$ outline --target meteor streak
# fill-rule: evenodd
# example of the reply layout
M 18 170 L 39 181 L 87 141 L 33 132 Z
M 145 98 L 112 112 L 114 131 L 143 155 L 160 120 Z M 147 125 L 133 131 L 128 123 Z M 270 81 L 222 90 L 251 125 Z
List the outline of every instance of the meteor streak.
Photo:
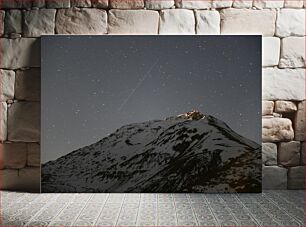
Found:
M 133 88 L 131 92 L 123 102 L 118 109 L 118 111 L 121 111 L 124 106 L 126 105 L 129 100 L 133 95 L 146 79 L 154 67 L 155 67 L 159 60 L 157 60 L 149 69 L 144 75 L 141 79 L 140 79 L 135 87 L 136 88 Z

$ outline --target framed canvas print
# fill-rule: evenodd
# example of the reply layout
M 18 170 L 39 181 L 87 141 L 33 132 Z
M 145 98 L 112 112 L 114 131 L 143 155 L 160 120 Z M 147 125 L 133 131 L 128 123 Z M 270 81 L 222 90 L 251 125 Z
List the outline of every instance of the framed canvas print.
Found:
M 157 193 L 202 192 L 261 192 L 261 36 L 43 36 L 41 40 L 42 56 L 42 98 L 41 143 L 42 156 L 41 163 L 41 192 L 151 192 Z

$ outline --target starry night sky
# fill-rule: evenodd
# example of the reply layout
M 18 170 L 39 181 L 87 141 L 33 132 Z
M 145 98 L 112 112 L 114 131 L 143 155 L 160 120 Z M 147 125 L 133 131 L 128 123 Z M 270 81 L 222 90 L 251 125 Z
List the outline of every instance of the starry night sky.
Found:
M 44 36 L 41 41 L 42 46 L 42 163 L 53 160 L 74 150 L 93 143 L 103 138 L 125 124 L 141 122 L 149 120 L 162 119 L 196 109 L 203 113 L 212 115 L 224 121 L 234 130 L 240 134 L 259 143 L 261 142 L 261 36 L 255 36 Z

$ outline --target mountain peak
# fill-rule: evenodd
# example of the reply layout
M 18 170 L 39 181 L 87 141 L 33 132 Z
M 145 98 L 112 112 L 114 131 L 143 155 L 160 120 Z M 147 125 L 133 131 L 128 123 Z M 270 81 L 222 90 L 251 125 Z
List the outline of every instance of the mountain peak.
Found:
M 198 111 L 194 109 L 190 111 L 182 114 L 180 114 L 176 116 L 167 117 L 165 120 L 200 120 L 205 118 L 206 116 L 199 111 Z
M 205 115 L 195 110 L 168 119 L 142 122 L 123 126 L 98 142 L 74 151 L 53 161 L 48 162 L 42 165 L 42 192 L 143 192 L 172 192 L 256 192 L 261 190 L 261 150 L 259 145 L 241 136 L 233 131 L 222 121 L 209 115 Z
M 194 109 L 191 111 L 187 112 L 183 114 L 178 115 L 177 117 L 184 118 L 184 119 L 199 120 L 204 118 L 205 116 L 205 115 L 201 113 L 201 112 Z

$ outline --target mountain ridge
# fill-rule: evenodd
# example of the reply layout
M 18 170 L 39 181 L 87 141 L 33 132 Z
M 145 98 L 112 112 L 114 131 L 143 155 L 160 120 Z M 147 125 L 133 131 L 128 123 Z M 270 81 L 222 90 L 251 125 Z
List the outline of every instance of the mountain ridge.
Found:
M 97 142 L 74 151 L 53 161 L 48 162 L 42 165 L 42 191 L 47 192 L 261 192 L 261 152 L 260 145 L 236 133 L 224 122 L 212 116 L 206 116 L 194 111 L 161 120 L 156 120 L 130 124 L 121 127 L 111 134 Z

